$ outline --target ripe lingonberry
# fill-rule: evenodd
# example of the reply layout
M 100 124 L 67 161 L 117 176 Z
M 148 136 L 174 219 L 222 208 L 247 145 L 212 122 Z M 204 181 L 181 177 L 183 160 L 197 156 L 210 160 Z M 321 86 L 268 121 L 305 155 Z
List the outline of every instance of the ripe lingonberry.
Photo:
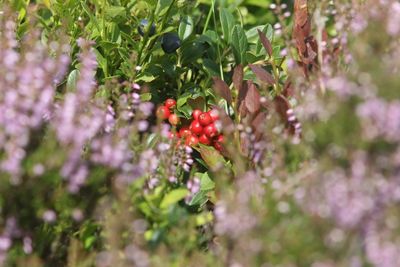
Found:
M 191 136 L 187 136 L 185 141 L 185 145 L 189 146 L 193 146 L 197 145 L 199 141 L 198 137 L 194 135 L 189 135 Z
M 201 134 L 203 135 L 200 135 L 199 140 L 199 142 L 205 145 L 210 145 L 211 141 L 210 142 L 209 136 L 208 138 L 205 134 Z
M 205 135 L 211 138 L 217 135 L 218 133 L 217 129 L 216 128 L 214 123 L 212 123 L 210 124 L 205 127 L 204 127 L 203 131 Z
M 167 107 L 163 106 L 161 106 L 157 109 L 156 114 L 158 118 L 163 120 L 168 119 L 170 115 L 170 111 Z
M 178 125 L 180 121 L 180 118 L 175 114 L 171 114 L 168 118 L 169 123 L 174 126 Z
M 170 109 L 174 108 L 176 105 L 176 101 L 173 99 L 167 99 L 165 102 L 165 106 Z
M 211 122 L 212 124 L 212 119 L 208 112 L 204 112 L 199 115 L 198 119 L 201 125 L 206 126 L 210 124 Z
M 224 144 L 225 139 L 224 141 L 224 136 L 221 134 L 217 136 L 215 140 L 217 142 L 222 144 L 223 142 Z
M 213 144 L 215 149 L 221 152 L 223 148 L 221 143 L 217 142 L 213 142 L 215 143 Z
M 213 121 L 214 122 L 218 120 L 219 120 L 219 111 L 215 109 L 213 109 L 209 111 L 208 112 Z
M 191 133 L 199 135 L 203 132 L 203 128 L 202 126 L 198 120 L 195 120 L 190 124 L 190 128 L 189 129 L 193 132 Z
M 198 120 L 199 115 L 204 112 L 200 111 L 202 110 L 196 109 L 194 111 L 193 109 L 192 116 L 194 120 Z
M 188 127 L 182 127 L 179 131 L 180 138 L 181 137 L 187 137 L 192 135 L 192 134 Z

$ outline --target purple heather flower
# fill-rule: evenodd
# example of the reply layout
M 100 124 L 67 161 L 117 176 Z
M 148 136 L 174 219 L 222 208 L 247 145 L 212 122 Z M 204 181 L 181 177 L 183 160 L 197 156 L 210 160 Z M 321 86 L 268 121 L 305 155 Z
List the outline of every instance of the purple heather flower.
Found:
M 54 80 L 64 75 L 69 63 L 69 56 L 62 54 L 68 52 L 66 46 L 59 47 L 52 44 L 47 46 L 38 41 L 39 31 L 33 30 L 27 33 L 27 37 L 19 43 L 16 39 L 15 32 L 16 24 L 11 17 L 0 23 L 1 32 L 5 34 L 0 35 L 0 72 L 5 74 L 0 76 L 0 151 L 4 152 L 4 156 L 0 165 L 2 170 L 11 174 L 13 183 L 18 183 L 21 170 L 21 163 L 26 156 L 25 148 L 29 143 L 31 132 L 42 126 L 45 121 L 44 116 L 51 113 L 55 88 Z M 51 56 L 50 51 L 54 52 L 57 56 Z M 20 49 L 16 49 L 17 45 Z
M 56 221 L 57 217 L 56 213 L 52 210 L 47 210 L 43 213 L 42 217 L 44 221 L 48 223 L 52 223 Z
M 0 236 L 0 254 L 2 250 L 3 251 L 7 251 L 11 246 L 12 242 L 10 238 L 5 236 Z
M 138 129 L 141 133 L 142 132 L 148 131 L 147 130 L 149 126 L 149 122 L 145 120 L 142 120 L 138 122 Z
M 83 211 L 81 209 L 75 208 L 72 212 L 72 218 L 77 222 L 79 222 L 83 220 L 84 216 Z
M 23 250 L 25 254 L 31 254 L 33 250 L 32 243 L 32 239 L 29 237 L 27 236 L 23 238 Z
M 112 131 L 114 129 L 115 125 L 115 112 L 112 106 L 110 105 L 107 106 L 107 111 L 105 119 L 105 129 L 104 129 L 106 133 L 108 133 Z

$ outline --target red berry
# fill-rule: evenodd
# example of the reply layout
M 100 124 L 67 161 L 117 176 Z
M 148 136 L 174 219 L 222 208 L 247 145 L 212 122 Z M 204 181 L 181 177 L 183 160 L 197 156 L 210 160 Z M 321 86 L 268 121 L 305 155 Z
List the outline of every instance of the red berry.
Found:
M 224 143 L 225 139 L 224 141 L 224 136 L 221 134 L 217 136 L 215 142 L 222 143 L 220 144 Z
M 205 145 L 210 145 L 211 142 L 209 138 L 204 134 L 202 134 L 199 138 L 199 142 Z
M 216 128 L 214 123 L 209 124 L 208 126 L 204 127 L 204 130 L 203 131 L 205 135 L 211 138 L 217 135 L 218 133 L 218 132 Z
M 198 136 L 192 135 L 188 136 L 187 136 L 185 141 L 185 145 L 190 146 L 194 146 L 198 144 L 199 140 L 197 137 Z
M 170 114 L 170 112 L 168 108 L 164 106 L 161 106 L 157 109 L 156 114 L 159 119 L 160 119 L 164 120 L 169 118 Z
M 170 139 L 174 139 L 177 135 L 175 133 L 171 132 L 169 132 L 168 137 Z
M 213 122 L 217 121 L 218 119 L 219 121 L 219 111 L 215 109 L 211 109 L 213 110 L 208 111 L 209 114 L 212 119 Z
M 179 131 L 179 134 L 181 138 L 184 137 L 192 136 L 190 135 L 192 134 L 188 127 L 184 126 L 186 127 L 182 127 Z
M 168 118 L 169 123 L 174 126 L 178 125 L 180 121 L 180 118 L 175 114 L 171 114 Z
M 197 134 L 198 135 L 202 134 L 203 130 L 203 128 L 198 120 L 193 120 L 191 124 L 189 129 L 191 130 L 193 134 Z
M 205 126 L 209 125 L 212 121 L 212 119 L 208 112 L 204 112 L 199 115 L 198 119 L 201 125 Z
M 200 111 L 202 110 L 196 109 L 194 111 L 193 109 L 192 116 L 194 120 L 198 120 L 199 115 L 204 112 Z
M 176 101 L 173 99 L 167 99 L 165 102 L 165 106 L 170 109 L 174 108 L 176 105 Z
M 215 142 L 214 141 L 214 145 L 213 143 L 215 149 L 221 152 L 223 148 L 221 143 Z

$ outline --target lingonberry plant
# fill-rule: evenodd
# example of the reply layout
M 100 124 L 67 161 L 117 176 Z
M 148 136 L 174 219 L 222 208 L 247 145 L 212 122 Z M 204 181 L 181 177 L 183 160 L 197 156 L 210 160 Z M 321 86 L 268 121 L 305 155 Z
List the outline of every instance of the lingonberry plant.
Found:
M 400 105 L 398 88 L 400 84 L 400 4 L 397 0 L 323 1 L 302 0 L 228 1 L 207 0 L 31 1 L 14 0 L 0 3 L 0 266 L 96 266 L 100 267 L 123 266 L 310 266 L 314 267 L 359 266 L 400 267 Z

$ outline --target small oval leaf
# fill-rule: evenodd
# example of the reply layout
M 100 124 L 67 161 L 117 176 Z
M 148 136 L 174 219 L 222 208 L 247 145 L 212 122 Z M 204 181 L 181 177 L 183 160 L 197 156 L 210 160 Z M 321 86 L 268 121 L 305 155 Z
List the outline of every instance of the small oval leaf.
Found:
M 214 84 L 213 87 L 216 92 L 218 95 L 226 100 L 228 104 L 231 104 L 232 102 L 232 98 L 231 93 L 229 87 L 223 80 L 218 77 L 213 77 Z
M 76 92 L 77 80 L 80 74 L 79 70 L 75 69 L 76 70 L 71 71 L 69 75 L 68 75 L 66 87 L 67 92 Z
M 185 40 L 187 38 L 192 34 L 194 26 L 194 24 L 193 20 L 191 16 L 184 16 L 179 26 L 178 33 L 179 36 L 181 40 Z
M 265 33 L 259 30 L 258 31 L 258 32 L 261 42 L 263 45 L 269 56 L 271 57 L 271 56 L 273 52 L 272 46 L 269 40 L 265 34 Z
M 249 112 L 254 114 L 255 113 L 260 109 L 260 95 L 254 83 L 250 81 L 248 81 L 248 91 L 245 98 L 245 103 L 246 107 Z
M 223 36 L 224 40 L 225 40 L 229 43 L 231 39 L 231 32 L 234 25 L 234 21 L 235 21 L 233 16 L 226 8 L 222 8 L 220 12 L 220 20 L 222 28 Z
M 275 80 L 273 76 L 261 67 L 257 65 L 251 64 L 249 66 L 253 72 L 260 81 L 269 85 L 271 85 L 275 84 Z
M 235 67 L 232 80 L 235 87 L 238 91 L 239 92 L 240 92 L 242 87 L 244 75 L 243 70 L 242 64 L 241 66 L 240 64 Z
M 239 64 L 246 64 L 246 53 L 248 50 L 248 41 L 245 33 L 243 29 L 240 25 L 235 25 L 232 31 L 231 44 L 236 63 Z

